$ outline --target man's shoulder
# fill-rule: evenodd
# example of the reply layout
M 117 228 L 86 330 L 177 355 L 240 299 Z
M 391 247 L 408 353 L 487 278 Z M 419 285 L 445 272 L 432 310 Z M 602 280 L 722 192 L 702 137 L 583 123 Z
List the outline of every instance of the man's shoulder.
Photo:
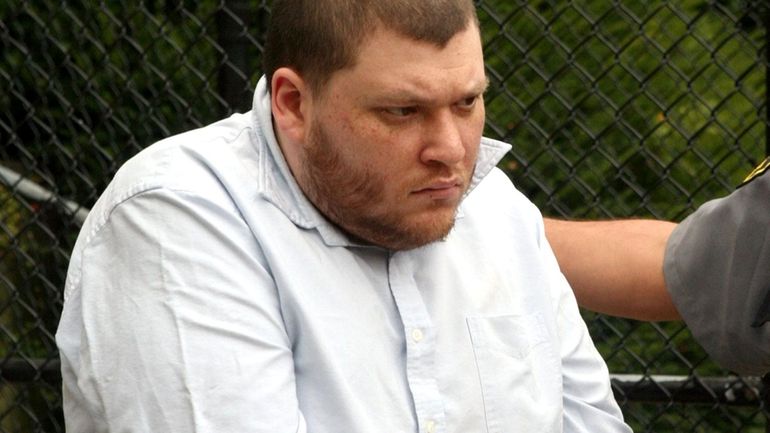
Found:
M 187 183 L 196 179 L 185 175 L 218 170 L 217 165 L 231 163 L 235 156 L 247 156 L 254 151 L 250 138 L 251 127 L 247 115 L 238 114 L 203 127 L 180 133 L 161 140 L 144 149 L 124 164 L 116 174 L 114 181 L 127 181 L 132 182 L 154 180 L 173 184 L 177 182 Z
M 204 127 L 184 132 L 161 140 L 149 146 L 124 163 L 117 172 L 91 211 L 103 219 L 118 206 L 136 196 L 155 190 L 162 190 L 200 196 L 212 200 L 229 200 L 228 196 L 257 185 L 259 158 L 257 147 L 253 143 L 251 127 L 246 114 L 238 114 Z

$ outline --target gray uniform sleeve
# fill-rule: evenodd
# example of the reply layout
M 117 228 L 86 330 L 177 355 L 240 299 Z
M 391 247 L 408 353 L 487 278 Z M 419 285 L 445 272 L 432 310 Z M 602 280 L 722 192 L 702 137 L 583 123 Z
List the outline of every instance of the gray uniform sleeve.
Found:
M 741 374 L 762 374 L 770 372 L 770 311 L 770 172 L 764 171 L 727 197 L 708 202 L 687 218 L 674 230 L 667 244 L 664 262 L 664 272 L 667 286 L 677 308 L 694 336 L 718 364 Z

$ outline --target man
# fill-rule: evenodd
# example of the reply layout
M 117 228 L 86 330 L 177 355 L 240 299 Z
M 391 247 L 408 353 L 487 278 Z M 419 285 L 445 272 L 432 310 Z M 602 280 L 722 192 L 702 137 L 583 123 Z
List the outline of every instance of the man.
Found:
M 770 225 L 770 157 L 757 167 L 737 190 L 726 197 L 708 202 L 677 226 L 671 223 L 647 220 L 627 220 L 596 222 L 572 222 L 546 219 L 546 231 L 564 272 L 574 289 L 579 302 L 586 308 L 613 315 L 644 320 L 663 320 L 684 319 L 694 336 L 717 363 L 738 373 L 760 375 L 770 372 Z
M 265 53 L 266 77 L 257 85 L 253 111 L 156 143 L 123 166 L 90 214 L 73 252 L 57 339 L 62 357 L 64 408 L 68 431 L 227 432 L 629 432 L 610 390 L 607 369 L 592 344 L 573 297 L 546 242 L 539 213 L 494 166 L 509 146 L 481 138 L 486 80 L 475 10 L 470 0 L 324 1 L 276 0 Z

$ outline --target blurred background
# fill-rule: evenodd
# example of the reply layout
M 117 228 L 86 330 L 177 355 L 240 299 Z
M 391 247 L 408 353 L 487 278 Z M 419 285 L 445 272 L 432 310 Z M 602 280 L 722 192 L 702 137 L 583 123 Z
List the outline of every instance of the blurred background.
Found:
M 271 1 L 260 0 L 209 0 L 101 1 L 6 0 L 0 3 L 0 410 L 0 432 L 63 432 L 58 354 L 54 342 L 69 255 L 83 218 L 119 166 L 141 149 L 162 138 L 250 108 L 253 88 L 261 74 L 261 52 Z M 770 150 L 768 100 L 770 36 L 770 6 L 766 0 L 608 0 L 554 1 L 477 0 L 491 87 L 487 94 L 487 136 L 510 142 L 514 148 L 500 166 L 546 215 L 576 218 L 652 217 L 679 221 L 707 199 L 728 194 Z M 759 377 L 739 377 L 714 365 L 681 323 L 646 323 L 611 318 L 587 312 L 583 315 L 613 375 L 614 390 L 627 420 L 637 432 L 766 432 L 768 428 L 768 388 Z

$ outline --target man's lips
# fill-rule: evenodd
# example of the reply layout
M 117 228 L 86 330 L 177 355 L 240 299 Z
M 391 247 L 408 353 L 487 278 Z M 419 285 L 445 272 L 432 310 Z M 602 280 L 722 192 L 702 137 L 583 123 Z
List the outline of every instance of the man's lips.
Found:
M 413 191 L 412 194 L 431 197 L 431 199 L 442 200 L 454 199 L 459 198 L 462 193 L 461 182 L 452 178 L 451 180 L 441 180 L 432 182 L 420 189 Z

